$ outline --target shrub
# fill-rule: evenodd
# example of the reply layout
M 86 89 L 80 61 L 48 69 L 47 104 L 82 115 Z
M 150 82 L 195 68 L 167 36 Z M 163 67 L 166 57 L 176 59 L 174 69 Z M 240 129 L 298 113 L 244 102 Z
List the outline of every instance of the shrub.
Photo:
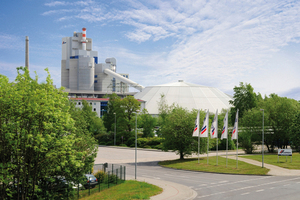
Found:
M 97 171 L 94 175 L 97 179 L 99 183 L 102 183 L 104 181 L 106 174 L 103 170 L 98 170 L 100 171 Z

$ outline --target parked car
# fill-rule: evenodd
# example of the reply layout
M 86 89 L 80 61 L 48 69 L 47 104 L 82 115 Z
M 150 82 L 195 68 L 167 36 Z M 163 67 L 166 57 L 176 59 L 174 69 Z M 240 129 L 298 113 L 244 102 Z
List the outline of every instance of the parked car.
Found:
M 98 181 L 96 177 L 94 175 L 90 174 L 85 174 L 85 178 L 86 184 L 85 182 L 84 186 L 87 190 L 90 186 L 90 188 L 94 188 L 98 183 Z

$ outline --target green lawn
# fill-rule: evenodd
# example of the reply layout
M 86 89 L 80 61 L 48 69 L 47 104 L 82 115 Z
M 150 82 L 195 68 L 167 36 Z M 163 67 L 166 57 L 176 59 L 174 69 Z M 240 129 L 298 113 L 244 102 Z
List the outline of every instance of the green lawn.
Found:
M 124 200 L 139 199 L 150 199 L 150 197 L 161 193 L 162 192 L 162 188 L 160 188 L 157 186 L 144 182 L 140 182 L 132 180 L 128 180 L 121 184 L 110 188 L 100 192 L 101 193 L 95 193 L 90 196 L 85 197 L 80 199 L 81 200 L 99 200 L 97 199 L 106 200 L 116 200 L 120 199 Z
M 292 159 L 292 163 L 291 160 L 291 156 L 287 156 L 287 159 L 286 156 L 279 156 L 279 162 L 276 161 L 278 161 L 278 157 L 277 154 L 268 154 L 264 155 L 264 163 L 270 164 L 285 168 L 290 169 L 296 169 L 300 170 L 300 154 L 298 153 L 293 153 Z M 260 162 L 262 162 L 262 156 L 261 154 L 259 155 L 248 155 L 242 156 L 249 159 L 251 159 L 256 160 Z
M 193 158 L 182 160 L 177 160 L 165 161 L 159 162 L 159 165 L 166 167 L 178 169 L 197 171 L 210 172 L 218 173 L 239 174 L 260 175 L 265 175 L 267 174 L 269 170 L 265 168 L 260 168 L 262 167 L 252 165 L 241 161 L 238 161 L 238 168 L 236 168 L 236 160 L 230 159 L 228 159 L 228 164 L 226 168 L 226 158 L 220 157 L 218 157 L 218 166 L 216 166 L 216 158 L 215 156 L 213 157 L 209 157 L 209 163 L 207 166 L 207 158 L 205 157 L 200 158 L 200 162 L 198 165 L 198 158 Z

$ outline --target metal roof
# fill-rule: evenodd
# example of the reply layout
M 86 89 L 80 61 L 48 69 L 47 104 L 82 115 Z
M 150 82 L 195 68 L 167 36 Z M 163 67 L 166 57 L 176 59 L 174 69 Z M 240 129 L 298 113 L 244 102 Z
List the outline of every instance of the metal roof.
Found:
M 181 80 L 174 83 L 146 87 L 142 92 L 137 93 L 134 97 L 146 101 L 145 107 L 149 113 L 149 114 L 156 115 L 159 113 L 158 108 L 158 103 L 163 93 L 165 95 L 165 99 L 168 105 L 176 104 L 191 111 L 193 109 L 200 109 L 202 110 L 209 109 L 210 112 L 216 112 L 217 108 L 220 114 L 222 109 L 228 109 L 231 107 L 228 101 L 233 99 L 230 96 L 222 92 L 217 88 L 198 85 L 184 82 Z

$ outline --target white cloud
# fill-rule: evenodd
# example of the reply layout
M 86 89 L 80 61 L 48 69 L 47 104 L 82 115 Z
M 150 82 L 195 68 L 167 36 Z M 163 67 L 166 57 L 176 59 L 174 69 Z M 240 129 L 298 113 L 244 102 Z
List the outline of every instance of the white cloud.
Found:
M 165 53 L 165 49 L 145 54 L 126 49 L 116 48 L 112 51 L 115 57 L 119 56 L 126 66 L 130 67 L 130 63 L 136 67 L 142 66 L 139 70 L 147 70 L 147 74 L 135 75 L 146 85 L 150 85 L 183 79 L 188 82 L 214 86 L 226 91 L 232 89 L 239 81 L 248 82 L 256 86 L 265 93 L 269 91 L 280 92 L 291 89 L 292 86 L 286 83 L 290 80 L 300 84 L 294 67 L 289 67 L 288 78 L 282 77 L 283 70 L 280 65 L 284 63 L 283 58 L 277 62 L 276 70 L 273 70 L 271 62 L 274 58 L 283 48 L 291 43 L 300 43 L 300 2 L 287 0 L 262 1 L 258 0 L 248 1 L 199 1 L 193 0 L 179 1 L 142 1 L 130 0 L 121 2 L 123 6 L 118 7 L 116 2 L 112 1 L 111 5 L 90 1 L 86 2 L 76 1 L 71 4 L 76 7 L 73 13 L 64 10 L 52 10 L 43 15 L 58 14 L 66 14 L 59 17 L 60 21 L 72 19 L 75 17 L 91 23 L 108 22 L 121 23 L 127 27 L 122 31 L 127 39 L 138 43 L 163 41 L 167 38 L 172 38 L 173 44 L 168 44 L 171 48 Z M 48 7 L 63 6 L 64 2 L 54 2 Z M 257 77 L 264 78 L 258 81 Z

